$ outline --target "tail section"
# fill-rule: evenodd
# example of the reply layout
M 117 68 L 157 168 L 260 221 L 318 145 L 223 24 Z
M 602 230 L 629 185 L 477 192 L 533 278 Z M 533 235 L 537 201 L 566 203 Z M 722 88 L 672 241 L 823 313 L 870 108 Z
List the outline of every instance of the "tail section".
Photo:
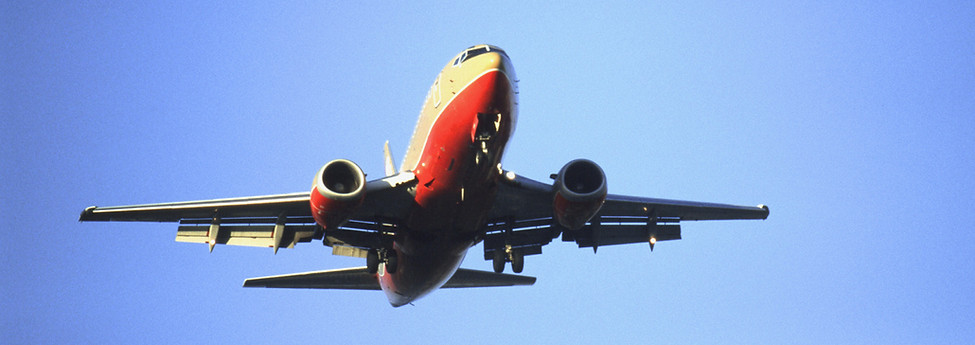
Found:
M 395 175 L 397 171 L 396 169 L 391 155 L 388 141 L 386 141 L 384 146 L 385 172 L 386 176 L 390 176 Z
M 487 271 L 473 270 L 460 268 L 445 284 L 442 288 L 458 288 L 481 287 L 525 286 L 533 285 L 536 281 L 536 277 L 508 274 L 491 272 Z
M 242 286 L 247 287 L 284 288 L 335 289 L 364 290 L 382 290 L 375 273 L 369 273 L 366 267 L 353 268 L 307 272 L 247 279 Z M 499 273 L 460 268 L 441 288 L 501 287 L 506 286 L 523 286 L 532 285 L 537 281 L 534 277 Z
M 318 271 L 246 279 L 242 287 L 288 288 L 331 289 L 370 290 L 381 290 L 375 273 L 369 273 L 366 267 Z

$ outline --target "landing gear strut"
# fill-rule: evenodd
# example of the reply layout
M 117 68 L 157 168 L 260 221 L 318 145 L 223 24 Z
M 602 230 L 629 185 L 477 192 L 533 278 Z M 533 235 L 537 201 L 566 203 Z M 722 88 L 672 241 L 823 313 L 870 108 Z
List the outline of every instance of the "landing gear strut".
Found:
M 389 273 L 396 273 L 398 266 L 398 258 L 395 250 L 384 250 L 372 249 L 367 252 L 367 271 L 372 274 L 377 273 L 378 271 L 380 262 L 385 262 L 385 271 Z

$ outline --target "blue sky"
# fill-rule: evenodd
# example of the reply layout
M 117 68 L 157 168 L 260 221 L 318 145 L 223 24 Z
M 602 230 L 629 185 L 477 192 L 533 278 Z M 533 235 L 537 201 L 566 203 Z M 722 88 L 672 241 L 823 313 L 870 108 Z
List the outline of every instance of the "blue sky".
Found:
M 975 118 L 975 6 L 971 2 L 817 3 L 708 3 L 591 5 L 588 1 L 548 7 L 515 3 L 383 5 L 144 4 L 131 3 L 29 4 L 0 4 L 0 224 L 1 228 L 0 336 L 11 343 L 237 343 L 241 342 L 494 343 L 498 341 L 636 343 L 968 343 L 975 340 L 975 230 Z M 411 306 L 393 309 L 379 292 L 244 289 L 239 286 L 248 277 L 363 265 L 361 260 L 334 256 L 317 242 L 272 254 L 270 249 L 223 247 L 174 243 L 175 224 L 76 222 L 83 207 L 307 191 L 319 166 L 334 158 L 354 159 L 372 178 L 382 174 L 382 143 L 389 140 L 396 155 L 402 156 L 424 97 L 437 72 L 456 52 L 476 43 L 494 43 L 510 53 L 520 80 L 520 119 L 503 165 L 525 176 L 544 179 L 574 157 L 598 161 L 608 175 L 611 193 L 752 205 L 767 203 L 773 212 L 767 221 L 684 223 L 682 240 L 658 244 L 653 255 L 642 245 L 603 247 L 597 253 L 557 241 L 526 261 L 525 274 L 539 277 L 534 287 L 439 291 Z M 463 267 L 489 270 L 477 247 L 472 250 Z

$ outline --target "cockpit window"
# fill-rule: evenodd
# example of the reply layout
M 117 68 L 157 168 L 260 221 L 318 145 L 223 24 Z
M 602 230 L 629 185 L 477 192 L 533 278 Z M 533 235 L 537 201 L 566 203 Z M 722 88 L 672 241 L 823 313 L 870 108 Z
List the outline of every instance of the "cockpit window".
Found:
M 479 46 L 481 47 L 472 46 L 467 50 L 459 55 L 454 61 L 453 65 L 457 66 L 467 60 L 476 56 L 490 52 L 494 52 L 498 53 L 507 57 L 507 54 L 501 49 L 496 47 L 490 46 Z

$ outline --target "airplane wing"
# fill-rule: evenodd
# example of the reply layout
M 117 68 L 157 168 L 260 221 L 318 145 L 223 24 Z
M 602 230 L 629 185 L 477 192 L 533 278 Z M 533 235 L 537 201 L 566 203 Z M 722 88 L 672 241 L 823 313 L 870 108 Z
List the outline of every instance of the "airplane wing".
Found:
M 497 250 L 503 250 L 508 246 L 526 255 L 541 254 L 541 247 L 561 235 L 563 241 L 577 243 L 579 247 L 591 247 L 595 249 L 601 246 L 634 243 L 650 243 L 651 251 L 655 242 L 681 239 L 679 222 L 702 220 L 765 219 L 769 216 L 768 206 L 745 206 L 629 196 L 609 194 L 599 212 L 581 229 L 573 231 L 564 228 L 555 221 L 553 213 L 554 186 L 519 176 L 506 171 L 498 189 L 495 205 L 490 214 L 485 237 L 485 259 L 489 261 Z
M 339 255 L 360 256 L 365 257 L 365 251 L 376 244 L 376 233 L 387 220 L 405 218 L 412 199 L 407 190 L 416 180 L 411 173 L 403 173 L 368 182 L 363 203 L 349 221 L 338 229 L 330 230 L 327 237 L 312 216 L 309 202 L 310 192 L 195 201 L 106 207 L 89 207 L 82 212 L 79 221 L 179 222 L 176 240 L 182 242 L 209 243 L 211 252 L 215 244 L 267 247 L 276 250 L 281 247 L 292 248 L 295 244 L 323 238 Z M 392 234 L 396 229 L 384 228 L 384 232 Z

